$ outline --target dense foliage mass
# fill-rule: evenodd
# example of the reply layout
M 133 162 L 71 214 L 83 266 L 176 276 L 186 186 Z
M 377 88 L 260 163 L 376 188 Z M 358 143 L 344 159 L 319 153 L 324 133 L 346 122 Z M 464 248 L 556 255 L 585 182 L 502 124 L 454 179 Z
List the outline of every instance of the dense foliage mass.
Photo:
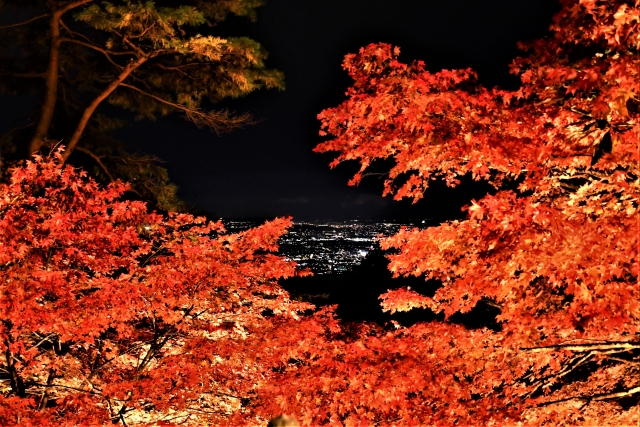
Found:
M 131 189 L 164 209 L 175 209 L 180 206 L 166 172 L 152 156 L 137 154 L 109 136 L 111 131 L 123 125 L 123 114 L 109 115 L 100 107 L 105 101 L 134 113 L 139 118 L 153 118 L 176 112 L 197 125 L 219 132 L 231 130 L 251 121 L 247 114 L 233 115 L 227 111 L 211 109 L 221 99 L 241 97 L 259 88 L 283 88 L 283 77 L 280 72 L 266 68 L 264 61 L 267 54 L 258 43 L 245 37 L 225 37 L 217 32 L 215 26 L 231 15 L 253 18 L 262 0 L 158 1 L 39 0 L 35 1 L 6 0 L 0 3 L 0 10 L 15 21 L 0 27 L 0 93 L 19 96 L 34 95 L 40 99 L 34 112 L 0 137 L 0 147 L 5 157 L 13 149 L 19 158 L 61 141 L 66 147 L 63 157 L 67 158 L 76 150 L 97 169 L 96 176 L 106 181 L 120 178 L 131 182 Z
M 341 367 L 321 368 L 328 382 L 315 393 L 330 389 L 342 396 L 330 406 L 347 425 L 394 419 L 413 425 L 477 425 L 491 422 L 542 425 L 638 425 L 640 386 L 640 291 L 638 283 L 640 169 L 639 164 L 640 6 L 637 1 L 564 0 L 547 38 L 520 46 L 527 53 L 514 61 L 510 69 L 521 78 L 521 88 L 515 92 L 481 87 L 471 69 L 428 73 L 423 62 L 399 63 L 399 49 L 384 44 L 370 45 L 345 59 L 344 67 L 355 81 L 344 104 L 321 112 L 322 134 L 332 137 L 315 150 L 339 152 L 334 164 L 357 159 L 362 167 L 350 183 L 357 184 L 369 166 L 378 159 L 393 159 L 384 193 L 419 200 L 432 179 L 444 178 L 452 187 L 466 173 L 494 184 L 496 192 L 470 204 L 466 220 L 449 222 L 423 230 L 404 230 L 382 244 L 399 252 L 391 257 L 390 269 L 398 275 L 422 275 L 442 281 L 434 295 L 422 295 L 410 289 L 391 290 L 381 296 L 383 308 L 394 312 L 425 306 L 448 317 L 483 303 L 499 308 L 500 331 L 468 330 L 446 322 L 416 325 L 384 338 L 365 338 L 338 351 Z
M 290 301 L 276 279 L 294 274 L 294 265 L 271 253 L 290 220 L 280 218 L 239 234 L 226 234 L 221 224 L 182 214 L 165 218 L 149 212 L 143 202 L 119 201 L 125 187 L 118 183 L 102 188 L 68 166 L 63 167 L 59 152 L 56 159 L 37 159 L 13 171 L 10 184 L 0 186 L 0 418 L 0 425 L 38 426 L 136 424 L 163 422 L 183 425 L 264 424 L 271 414 L 261 411 L 257 391 L 272 383 L 273 368 L 287 362 L 290 356 L 280 349 L 298 341 L 296 332 L 309 305 Z M 306 335 L 312 340 L 312 327 L 306 327 Z

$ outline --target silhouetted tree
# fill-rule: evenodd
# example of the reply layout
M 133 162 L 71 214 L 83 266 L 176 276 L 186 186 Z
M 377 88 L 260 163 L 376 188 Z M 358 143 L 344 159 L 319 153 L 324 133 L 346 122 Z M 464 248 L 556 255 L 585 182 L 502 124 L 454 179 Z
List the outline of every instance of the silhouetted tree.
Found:
M 210 30 L 230 14 L 253 18 L 261 0 L 230 0 L 206 1 L 194 0 L 149 2 L 140 0 L 104 2 L 93 0 L 39 0 L 32 2 L 8 0 L 3 11 L 9 15 L 27 17 L 0 28 L 0 93 L 18 95 L 29 93 L 38 95 L 39 101 L 27 124 L 9 130 L 0 141 L 6 154 L 21 147 L 22 153 L 33 153 L 45 145 L 62 141 L 66 147 L 63 156 L 65 160 L 75 151 L 82 152 L 99 170 L 98 175 L 107 180 L 122 178 L 132 183 L 134 191 L 164 208 L 176 208 L 175 187 L 171 185 L 165 171 L 153 156 L 131 155 L 107 134 L 122 124 L 122 120 L 109 118 L 99 108 L 104 101 L 134 113 L 137 118 L 154 118 L 178 111 L 195 125 L 221 132 L 232 130 L 252 121 L 247 114 L 234 115 L 226 111 L 211 109 L 210 105 L 223 99 L 242 96 L 260 88 L 283 88 L 283 77 L 280 72 L 266 68 L 264 62 L 267 54 L 257 42 L 243 37 L 224 37 Z

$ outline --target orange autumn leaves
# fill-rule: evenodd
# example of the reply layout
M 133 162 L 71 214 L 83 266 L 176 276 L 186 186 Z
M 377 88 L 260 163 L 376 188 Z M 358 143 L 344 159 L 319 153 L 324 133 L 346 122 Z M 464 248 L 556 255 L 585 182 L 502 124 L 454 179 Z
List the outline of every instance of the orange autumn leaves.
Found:
M 276 336 L 283 324 L 296 319 L 309 305 L 290 301 L 275 279 L 294 274 L 294 265 L 271 252 L 291 220 L 281 218 L 239 234 L 227 234 L 221 224 L 186 215 L 162 216 L 148 213 L 144 203 L 120 200 L 125 188 L 121 183 L 102 188 L 68 166 L 62 166 L 58 152 L 53 159 L 36 159 L 13 171 L 10 183 L 0 187 L 1 237 L 0 333 L 2 352 L 2 395 L 0 399 L 0 425 L 81 425 L 167 423 L 213 423 L 246 422 L 247 412 L 242 409 L 268 377 L 268 368 L 286 357 L 261 344 L 265 335 Z
M 316 147 L 318 152 L 333 151 L 339 153 L 333 164 L 356 159 L 362 166 L 350 184 L 357 184 L 374 160 L 393 159 L 383 193 L 420 200 L 432 179 L 441 178 L 454 187 L 464 174 L 493 183 L 498 193 L 470 203 L 468 220 L 449 222 L 423 230 L 404 230 L 382 242 L 383 248 L 395 250 L 389 267 L 396 275 L 421 275 L 443 283 L 432 297 L 407 289 L 391 290 L 381 296 L 383 309 L 393 312 L 425 307 L 448 316 L 469 311 L 480 303 L 499 308 L 500 331 L 485 333 L 495 344 L 480 349 L 472 344 L 457 357 L 465 358 L 472 354 L 487 362 L 501 360 L 483 371 L 483 380 L 495 384 L 474 397 L 481 402 L 499 396 L 504 411 L 517 408 L 519 420 L 537 425 L 552 424 L 633 425 L 637 423 L 640 314 L 638 276 L 638 203 L 640 192 L 639 148 L 640 64 L 640 9 L 637 2 L 563 1 L 548 38 L 521 46 L 527 53 L 513 62 L 512 71 L 521 77 L 522 85 L 516 92 L 481 87 L 471 70 L 428 72 L 422 62 L 404 64 L 398 61 L 399 49 L 383 44 L 372 44 L 345 58 L 344 67 L 355 81 L 342 105 L 321 112 L 322 132 L 331 138 Z M 459 422 L 484 422 L 477 411 L 471 418 L 457 418 Z M 517 183 L 518 191 L 503 189 L 506 182 Z M 453 385 L 445 374 L 436 383 Z M 457 408 L 460 400 L 438 403 Z M 477 386 L 477 378 L 466 378 L 469 387 Z M 462 412 L 473 412 L 466 401 Z M 445 360 L 452 355 L 444 350 L 441 356 Z

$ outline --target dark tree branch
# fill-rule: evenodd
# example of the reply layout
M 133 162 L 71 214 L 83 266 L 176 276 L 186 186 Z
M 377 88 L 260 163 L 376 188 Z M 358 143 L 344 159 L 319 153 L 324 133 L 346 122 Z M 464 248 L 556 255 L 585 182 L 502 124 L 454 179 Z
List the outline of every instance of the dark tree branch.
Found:
M 63 37 L 60 41 L 75 43 L 89 48 L 100 52 L 106 55 L 128 55 L 135 56 L 136 54 L 132 52 L 122 51 L 114 51 L 102 48 L 90 42 L 86 42 L 72 38 Z
M 6 363 L 6 367 L 10 374 L 10 383 L 12 391 L 16 396 L 21 397 L 26 397 L 26 391 L 24 383 L 22 379 L 15 366 L 15 358 L 9 349 L 10 347 L 10 337 L 5 340 L 6 349 L 5 353 Z
M 115 80 L 114 80 L 88 105 L 84 111 L 76 128 L 68 143 L 67 147 L 63 154 L 63 159 L 66 161 L 77 145 L 89 121 L 96 109 L 104 99 L 106 99 L 132 72 L 138 68 L 148 60 L 147 56 L 139 58 L 135 61 L 130 62 L 122 71 Z
M 12 28 L 28 24 L 36 20 L 49 16 L 48 14 L 43 14 L 29 19 L 25 21 L 18 23 L 0 26 L 0 29 Z
M 544 377 L 537 381 L 538 384 L 535 387 L 531 392 L 527 393 L 527 396 L 530 396 L 537 392 L 540 388 L 548 384 L 550 380 L 558 379 L 570 373 L 580 366 L 587 362 L 590 358 L 596 354 L 596 352 L 590 352 L 583 356 L 577 356 L 572 359 L 561 371 L 555 374 Z
M 38 405 L 38 410 L 43 410 L 46 406 L 48 402 L 49 398 L 48 393 L 48 388 L 50 388 L 54 379 L 55 378 L 53 369 L 50 369 L 49 372 L 46 384 L 42 393 L 41 398 Z
M 12 133 L 19 130 L 27 128 L 31 126 L 33 126 L 33 122 L 32 122 L 22 126 L 20 126 L 12 128 L 0 135 L 0 140 L 6 137 Z
M 12 72 L 0 72 L 0 76 L 8 77 L 25 78 L 44 78 L 46 77 L 46 73 L 29 72 L 22 73 Z
M 70 10 L 83 5 L 91 2 L 95 0 L 78 0 L 69 3 L 62 7 L 59 11 L 62 14 Z
M 110 55 L 134 55 L 134 53 L 130 52 L 111 51 L 100 47 L 94 44 L 71 38 L 61 38 L 61 41 L 73 43 L 84 46 L 88 48 L 92 49 L 101 53 L 107 58 L 110 63 L 119 69 L 125 68 L 123 66 L 116 63 Z
M 607 359 L 616 361 L 627 364 L 636 364 L 640 365 L 640 360 L 631 360 L 623 359 L 618 357 L 606 356 Z
M 47 384 L 35 383 L 32 385 L 36 386 L 48 388 L 61 388 L 65 389 L 72 390 L 88 394 L 99 396 L 103 395 L 102 394 L 91 390 L 87 390 L 70 386 L 63 385 L 59 384 L 50 384 L 48 380 Z

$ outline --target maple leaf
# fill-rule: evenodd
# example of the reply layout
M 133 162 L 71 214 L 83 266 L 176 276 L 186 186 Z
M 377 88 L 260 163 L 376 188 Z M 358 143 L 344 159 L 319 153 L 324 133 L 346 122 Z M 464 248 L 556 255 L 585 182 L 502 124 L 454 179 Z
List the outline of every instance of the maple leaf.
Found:
M 468 207 L 469 215 L 470 219 L 473 219 L 482 220 L 484 216 L 484 211 L 483 207 L 477 204 L 475 200 L 471 200 L 471 206 Z

